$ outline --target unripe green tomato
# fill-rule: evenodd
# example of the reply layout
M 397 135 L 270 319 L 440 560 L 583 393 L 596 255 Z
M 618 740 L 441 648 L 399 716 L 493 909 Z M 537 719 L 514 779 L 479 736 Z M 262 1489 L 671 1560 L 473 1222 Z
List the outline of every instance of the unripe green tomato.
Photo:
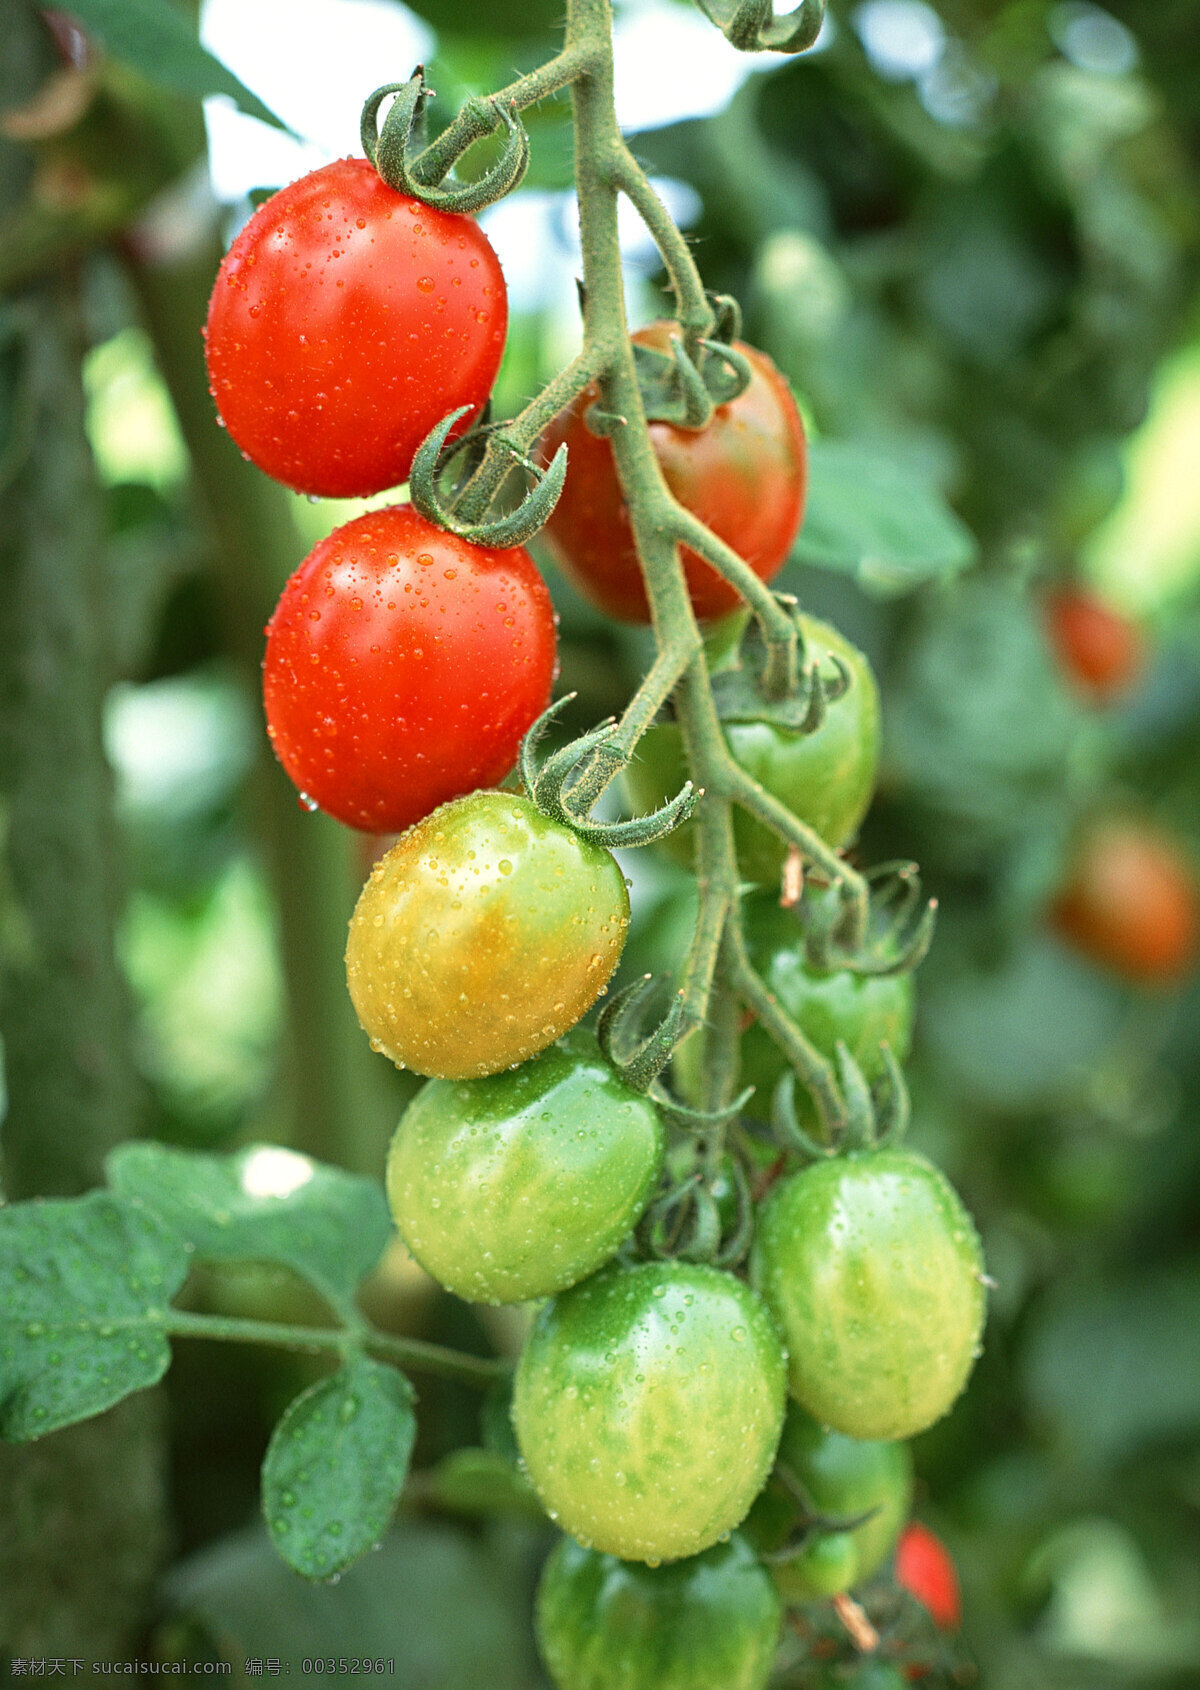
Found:
M 770 1579 L 745 1541 L 737 1535 L 699 1555 L 656 1568 L 621 1561 L 563 1538 L 549 1557 L 538 1589 L 536 1627 L 540 1651 L 558 1690 L 763 1690 L 769 1676 L 779 1636 L 782 1605 Z
M 375 1048 L 419 1074 L 448 1079 L 480 1078 L 516 1066 L 549 1045 L 579 1021 L 599 995 L 620 958 L 629 918 L 628 891 L 613 854 L 544 816 L 529 799 L 509 792 L 484 791 L 450 801 L 416 824 L 375 864 L 351 919 L 346 959 L 348 984 L 354 1007 Z
M 824 722 L 813 734 L 800 734 L 764 721 L 725 723 L 723 730 L 734 760 L 789 810 L 835 848 L 853 839 L 872 799 L 879 755 L 880 715 L 878 688 L 866 658 L 833 627 L 810 617 L 800 617 L 808 664 L 820 659 L 822 674 L 831 674 L 830 655 L 840 658 L 852 676 L 848 692 L 831 704 Z M 630 805 L 636 813 L 648 812 L 677 794 L 687 776 L 679 726 L 673 722 L 653 726 L 642 738 L 624 776 Z M 778 884 L 786 854 L 785 844 L 772 832 L 735 805 L 734 826 L 739 866 L 747 881 L 766 886 Z M 694 826 L 687 823 L 664 840 L 666 851 L 688 868 L 692 865 Z
M 912 1458 L 904 1443 L 855 1439 L 821 1426 L 795 1401 L 789 1404 L 777 1459 L 802 1486 L 816 1513 L 831 1519 L 852 1519 L 867 1513 L 870 1517 L 849 1532 L 815 1533 L 796 1557 L 771 1567 L 777 1586 L 786 1601 L 805 1602 L 846 1590 L 866 1580 L 882 1565 L 892 1549 L 912 1505 Z M 799 1504 L 776 1477 L 756 1502 L 746 1530 L 760 1549 L 778 1549 L 799 1518 Z M 843 1582 L 830 1584 L 835 1575 Z
M 514 1428 L 528 1475 L 552 1518 L 586 1546 L 652 1564 L 698 1554 L 740 1524 L 772 1468 L 783 1419 L 787 1362 L 765 1304 L 745 1282 L 708 1266 L 671 1262 L 609 1267 L 546 1304 L 539 1313 L 517 1368 L 513 1402 Z
M 751 1277 L 773 1311 L 789 1351 L 789 1385 L 792 1395 L 822 1424 L 858 1439 L 900 1439 L 916 1434 L 944 1415 L 959 1395 L 977 1355 L 984 1316 L 983 1261 L 974 1224 L 948 1181 L 930 1162 L 912 1151 L 881 1149 L 850 1154 L 811 1165 L 777 1185 L 760 1209 L 751 1257 Z
M 418 1262 L 441 1284 L 467 1300 L 509 1304 L 546 1296 L 574 1284 L 608 1260 L 639 1218 L 662 1170 L 665 1131 L 654 1104 L 623 1082 L 589 1031 L 577 1027 L 551 1048 L 515 1070 L 483 1079 L 428 1081 L 406 1110 L 390 1146 L 386 1179 L 389 1200 L 398 1229 Z
M 842 1040 L 870 1083 L 883 1072 L 880 1043 L 887 1042 L 898 1061 L 904 1062 L 911 1044 L 914 998 L 912 975 L 871 976 L 844 969 L 821 973 L 806 962 L 802 927 L 792 913 L 780 907 L 776 895 L 761 893 L 743 899 L 743 927 L 751 962 L 784 1010 L 821 1054 L 832 1061 L 838 1042 Z M 767 1119 L 775 1086 L 789 1066 L 780 1048 L 758 1022 L 741 1035 L 739 1084 L 756 1087 L 750 1112 Z M 674 1055 L 676 1076 L 685 1096 L 697 1095 L 701 1046 L 700 1036 L 693 1034 Z M 798 1083 L 794 1095 L 801 1124 L 815 1122 L 815 1111 L 803 1086 Z

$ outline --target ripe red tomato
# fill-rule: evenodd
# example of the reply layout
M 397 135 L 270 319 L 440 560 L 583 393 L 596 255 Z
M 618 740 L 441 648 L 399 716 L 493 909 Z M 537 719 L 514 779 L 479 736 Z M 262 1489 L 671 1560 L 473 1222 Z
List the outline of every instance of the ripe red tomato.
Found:
M 1194 867 L 1175 840 L 1145 820 L 1110 817 L 1093 824 L 1079 840 L 1066 884 L 1051 911 L 1051 920 L 1059 932 L 1085 956 L 1138 984 L 1175 984 L 1194 967 L 1200 947 L 1200 884 Z
M 507 323 L 506 289 L 496 254 L 471 218 L 434 209 L 389 188 L 366 159 L 347 158 L 321 168 L 273 196 L 249 219 L 220 266 L 209 309 L 206 336 L 210 389 L 234 442 L 266 473 L 299 491 L 333 497 L 367 496 L 405 481 L 417 446 L 433 426 L 457 406 L 481 407 L 491 389 L 502 354 Z
M 577 1022 L 595 1002 L 620 959 L 629 918 L 628 890 L 613 854 L 541 814 L 529 799 L 507 792 L 477 792 L 445 805 L 407 831 L 373 869 L 351 918 L 346 958 L 348 986 L 355 1010 L 373 1045 L 399 1066 L 440 1079 L 475 1079 L 513 1067 L 550 1045 Z
M 940 1630 L 956 1630 L 961 1623 L 961 1596 L 957 1573 L 949 1553 L 935 1534 L 919 1522 L 913 1521 L 902 1532 L 896 1548 L 895 1571 L 897 1583 L 923 1604 Z
M 1078 687 L 1098 703 L 1108 702 L 1129 690 L 1139 676 L 1145 663 L 1145 642 L 1137 625 L 1079 586 L 1064 586 L 1051 593 L 1046 602 L 1047 633 L 1063 670 Z
M 801 421 L 787 383 L 766 355 L 738 342 L 754 370 L 752 382 L 738 398 L 717 408 L 707 429 L 695 431 L 660 422 L 650 424 L 651 437 L 669 487 L 681 503 L 738 552 L 764 581 L 771 580 L 783 565 L 800 524 L 806 491 L 807 457 Z M 592 386 L 552 423 L 542 442 L 546 460 L 565 441 L 569 453 L 566 485 L 544 532 L 554 554 L 573 584 L 604 612 L 620 620 L 644 623 L 650 620 L 643 580 L 609 442 L 590 433 L 583 416 L 598 394 Z M 742 602 L 735 589 L 686 547 L 682 558 L 695 612 L 702 619 L 724 615 Z M 676 323 L 656 322 L 636 332 L 634 340 L 665 351 L 680 332 Z
M 453 797 L 500 780 L 514 764 L 521 738 L 547 704 L 555 670 L 555 618 L 549 593 L 526 550 L 480 548 L 434 526 L 406 505 L 364 514 L 321 541 L 290 579 L 268 627 L 263 686 L 269 736 L 284 768 L 303 793 L 341 822 L 371 832 L 398 832 Z

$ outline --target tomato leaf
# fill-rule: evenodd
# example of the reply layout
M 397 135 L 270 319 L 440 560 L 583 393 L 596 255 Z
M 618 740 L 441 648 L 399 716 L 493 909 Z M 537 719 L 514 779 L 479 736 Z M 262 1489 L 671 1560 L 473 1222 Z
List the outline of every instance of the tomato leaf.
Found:
M 16 1441 L 31 1439 L 99 1413 L 126 1396 L 161 1379 L 171 1359 L 164 1323 L 168 1305 L 189 1271 L 186 1247 L 153 1216 L 103 1191 L 79 1199 L 30 1201 L 0 1209 L 0 1283 L 5 1287 L 0 1313 L 0 1436 Z
M 806 512 L 791 558 L 795 562 L 851 574 L 866 588 L 884 596 L 906 592 L 931 579 L 955 575 L 970 566 L 978 556 L 975 538 L 930 482 L 917 480 L 909 466 L 899 464 L 881 448 L 849 440 L 816 440 L 809 447 L 809 487 Z
M 392 1228 L 382 1188 L 370 1181 L 275 1145 L 252 1145 L 231 1156 L 199 1154 L 147 1141 L 120 1146 L 108 1159 L 107 1172 L 111 1189 L 147 1208 L 194 1249 L 199 1257 L 211 1260 L 257 1260 L 285 1265 L 300 1274 L 342 1309 L 352 1300 L 355 1287 L 381 1256 Z
M 264 1514 L 278 1550 L 292 1568 L 310 1580 L 330 1579 L 380 1540 L 390 1521 L 404 1485 L 416 1429 L 412 1390 L 404 1376 L 391 1367 L 360 1355 L 351 1357 L 337 1373 L 308 1388 L 290 1404 L 271 1436 L 262 1472 Z
M 223 95 L 231 97 L 242 112 L 289 133 L 288 126 L 199 42 L 184 13 L 167 0 L 73 0 L 70 9 L 88 31 L 100 38 L 109 53 L 157 84 L 196 97 Z

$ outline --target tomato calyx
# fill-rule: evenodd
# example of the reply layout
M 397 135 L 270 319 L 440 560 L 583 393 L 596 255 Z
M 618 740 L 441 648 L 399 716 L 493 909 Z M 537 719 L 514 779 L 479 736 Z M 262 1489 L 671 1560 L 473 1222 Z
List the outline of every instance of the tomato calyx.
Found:
M 665 1188 L 647 1208 L 634 1234 L 643 1259 L 701 1262 L 727 1270 L 735 1269 L 746 1257 L 753 1237 L 754 1205 L 748 1177 L 740 1158 L 729 1153 L 714 1155 L 697 1146 L 693 1167 L 666 1176 Z
M 788 54 L 800 53 L 812 46 L 818 36 L 824 16 L 824 7 L 820 0 L 805 0 L 793 11 L 784 15 L 775 15 L 772 0 L 735 0 L 731 7 L 726 0 L 700 0 L 702 10 L 737 50 L 751 52 L 767 50 Z
M 883 1071 L 870 1084 L 844 1041 L 838 1041 L 835 1054 L 835 1073 L 824 1063 L 820 1074 L 806 1072 L 800 1076 L 814 1099 L 824 1139 L 818 1141 L 799 1122 L 795 1099 L 796 1069 L 787 1069 L 777 1085 L 772 1100 L 771 1128 L 784 1149 L 810 1162 L 899 1144 L 910 1120 L 910 1100 L 902 1069 L 886 1041 L 878 1046 Z
M 726 659 L 711 673 L 710 683 L 718 717 L 724 722 L 766 722 L 799 735 L 813 734 L 824 724 L 829 707 L 848 692 L 854 681 L 850 669 L 834 652 L 828 655 L 834 673 L 821 673 L 819 657 L 808 664 L 801 622 L 794 617 L 796 632 L 791 685 L 780 695 L 778 691 L 777 662 L 763 635 L 761 624 L 754 618 L 748 619 L 732 660 Z M 794 613 L 797 601 L 789 595 L 776 594 L 777 603 Z
M 424 81 L 424 66 L 418 65 L 408 81 L 384 85 L 369 96 L 361 111 L 360 134 L 364 152 L 384 182 L 391 187 L 438 209 L 472 215 L 490 206 L 519 185 L 529 164 L 530 139 L 513 105 L 474 96 L 466 102 L 456 127 L 459 131 L 457 145 L 424 148 L 424 113 L 433 92 Z M 498 157 L 477 181 L 444 187 L 445 177 L 470 144 L 502 128 L 505 137 Z M 390 94 L 396 96 L 380 128 L 378 120 L 381 105 Z
M 482 458 L 481 448 L 495 425 L 483 424 L 447 444 L 452 428 L 471 408 L 464 406 L 446 415 L 426 436 L 414 455 L 409 480 L 410 502 L 429 521 L 476 545 L 506 548 L 522 545 L 543 527 L 562 492 L 567 466 L 566 446 L 560 447 L 548 467 L 539 466 L 525 456 L 514 453 L 511 465 L 529 476 L 533 484 L 513 511 L 489 519 L 485 512 L 492 502 L 490 493 L 483 502 L 484 510 L 476 514 L 469 492 L 473 468 Z M 453 458 L 465 448 L 469 453 L 467 470 L 448 499 L 439 491 L 439 481 Z
M 519 759 L 520 776 L 527 794 L 543 814 L 589 841 L 611 849 L 632 848 L 659 840 L 690 816 L 701 796 L 688 779 L 675 797 L 646 816 L 618 822 L 591 821 L 590 811 L 622 762 L 619 758 L 615 765 L 599 756 L 617 738 L 619 727 L 611 718 L 551 754 L 539 768 L 536 758 L 537 747 L 549 724 L 576 695 L 568 694 L 558 699 L 534 722 L 522 741 Z
M 864 935 L 855 906 L 810 877 L 809 883 L 819 895 L 804 900 L 802 917 L 808 965 L 824 974 L 846 969 L 861 975 L 883 978 L 910 973 L 923 961 L 931 945 L 937 914 L 937 899 L 924 899 L 916 863 L 894 859 L 861 872 L 868 892 L 868 924 Z M 801 905 L 798 896 L 790 907 Z

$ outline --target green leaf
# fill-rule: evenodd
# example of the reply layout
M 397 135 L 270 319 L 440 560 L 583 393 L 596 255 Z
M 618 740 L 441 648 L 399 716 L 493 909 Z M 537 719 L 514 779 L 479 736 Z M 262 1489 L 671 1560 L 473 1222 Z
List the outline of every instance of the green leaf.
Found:
M 164 1329 L 165 1312 L 188 1272 L 187 1248 L 152 1216 L 102 1191 L 77 1199 L 31 1201 L 0 1209 L 0 1284 L 5 1288 L 0 1309 L 0 1436 L 16 1441 L 31 1439 L 99 1413 L 126 1396 L 159 1380 L 170 1363 L 170 1348 Z
M 263 1511 L 278 1550 L 291 1567 L 306 1578 L 323 1581 L 338 1574 L 382 1539 L 403 1489 L 416 1430 L 412 1390 L 404 1376 L 391 1367 L 357 1355 L 335 1374 L 307 1389 L 289 1405 L 272 1435 L 263 1464 Z
M 355 1287 L 380 1258 L 392 1230 L 383 1190 L 374 1182 L 274 1145 L 251 1145 L 231 1157 L 196 1153 L 146 1141 L 120 1146 L 108 1159 L 107 1173 L 111 1189 L 143 1205 L 193 1246 L 197 1255 L 210 1260 L 257 1260 L 290 1266 L 343 1310 L 352 1301 Z
M 915 480 L 910 467 L 896 463 L 882 448 L 854 441 L 818 440 L 810 444 L 808 497 L 805 518 L 792 555 L 795 562 L 851 574 L 866 588 L 885 595 L 906 592 L 931 579 L 957 574 L 974 563 L 978 550 L 973 536 L 931 483 Z
M 213 95 L 227 95 L 245 113 L 289 133 L 288 126 L 199 42 L 184 13 L 168 0 L 72 0 L 71 12 L 102 41 L 108 52 L 159 85 L 200 98 Z

